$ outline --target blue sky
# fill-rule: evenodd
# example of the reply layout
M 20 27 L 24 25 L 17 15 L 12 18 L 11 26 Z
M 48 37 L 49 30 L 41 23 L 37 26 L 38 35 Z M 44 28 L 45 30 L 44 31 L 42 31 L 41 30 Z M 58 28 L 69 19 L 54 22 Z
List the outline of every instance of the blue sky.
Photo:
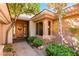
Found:
M 47 3 L 40 3 L 40 8 L 41 12 L 43 9 L 47 9 L 48 7 L 47 8 Z M 70 6 L 74 5 L 76 3 L 68 3 L 67 7 Z

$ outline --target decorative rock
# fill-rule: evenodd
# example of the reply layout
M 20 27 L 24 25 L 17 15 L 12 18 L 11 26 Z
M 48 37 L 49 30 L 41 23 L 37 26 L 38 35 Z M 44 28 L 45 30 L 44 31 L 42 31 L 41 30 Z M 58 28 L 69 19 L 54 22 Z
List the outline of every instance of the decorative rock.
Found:
M 44 46 L 40 46 L 41 50 Z

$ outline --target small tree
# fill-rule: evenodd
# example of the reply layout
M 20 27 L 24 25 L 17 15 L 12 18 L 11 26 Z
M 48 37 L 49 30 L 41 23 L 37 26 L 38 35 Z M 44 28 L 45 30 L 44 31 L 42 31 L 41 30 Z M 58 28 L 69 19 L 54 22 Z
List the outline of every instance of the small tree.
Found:
M 50 8 L 54 8 L 54 10 L 55 10 L 59 20 L 59 34 L 62 40 L 62 44 L 63 44 L 64 36 L 63 37 L 62 25 L 62 19 L 64 12 L 64 8 L 68 5 L 65 3 L 48 3 L 48 7 Z
M 18 4 L 14 3 L 11 3 L 7 4 L 7 6 L 9 9 L 11 17 L 15 18 L 10 20 L 12 20 L 12 22 L 9 26 L 6 33 L 6 37 L 5 44 L 7 44 L 8 38 L 8 34 L 11 29 L 14 25 L 19 15 L 23 12 L 22 7 L 23 9 L 24 4 L 16 3 Z
M 25 5 L 24 10 L 26 11 L 23 11 L 27 14 L 34 14 L 34 15 L 38 13 L 39 11 L 40 13 L 40 4 L 38 3 L 28 3 L 26 4 Z

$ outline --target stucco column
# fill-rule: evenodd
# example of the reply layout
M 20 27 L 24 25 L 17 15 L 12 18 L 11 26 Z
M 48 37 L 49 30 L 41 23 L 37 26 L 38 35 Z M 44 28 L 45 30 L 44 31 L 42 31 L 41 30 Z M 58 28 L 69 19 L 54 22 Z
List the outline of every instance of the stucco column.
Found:
M 36 36 L 36 26 L 35 22 L 31 21 L 29 21 L 29 36 Z
M 50 23 L 51 27 L 51 35 L 53 35 L 53 21 L 51 19 L 51 25 Z
M 8 43 L 13 43 L 13 32 L 12 31 L 13 27 L 12 27 L 9 32 L 8 35 Z
M 43 22 L 43 38 L 46 38 L 48 35 L 48 20 L 46 18 Z

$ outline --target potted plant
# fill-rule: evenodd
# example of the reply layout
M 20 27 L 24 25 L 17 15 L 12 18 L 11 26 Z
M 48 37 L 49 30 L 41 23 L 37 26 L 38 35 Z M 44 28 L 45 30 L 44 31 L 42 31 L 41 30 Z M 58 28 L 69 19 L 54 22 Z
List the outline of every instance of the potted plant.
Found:
M 3 51 L 4 51 L 4 55 L 8 56 L 12 55 L 13 47 L 12 49 L 12 44 L 7 44 L 6 46 L 5 44 Z

